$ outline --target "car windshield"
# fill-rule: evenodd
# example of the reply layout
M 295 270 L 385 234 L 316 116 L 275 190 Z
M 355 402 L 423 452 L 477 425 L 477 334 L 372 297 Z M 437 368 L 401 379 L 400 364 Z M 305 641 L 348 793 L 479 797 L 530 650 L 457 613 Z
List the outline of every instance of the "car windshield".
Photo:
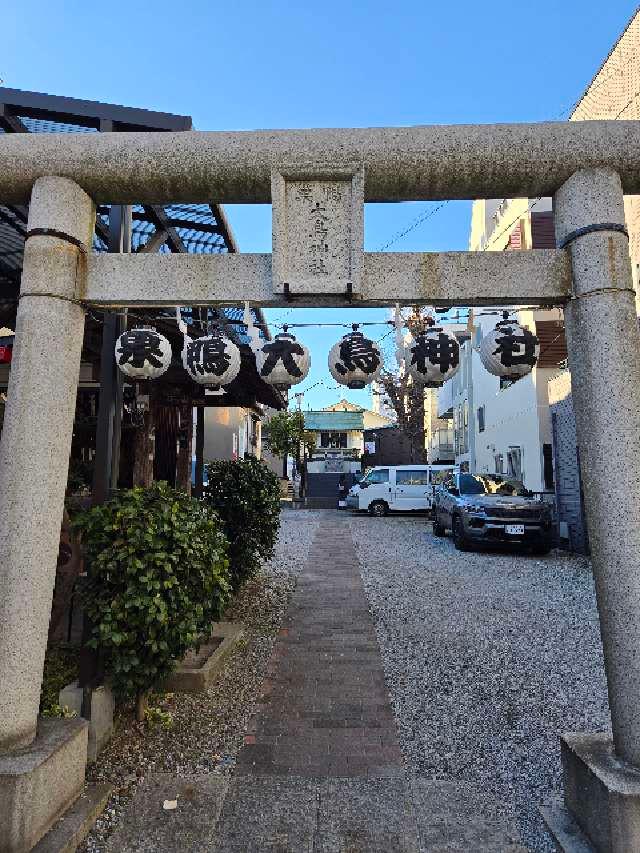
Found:
M 389 469 L 372 469 L 367 472 L 365 477 L 361 480 L 361 484 L 367 484 L 384 483 L 389 481 Z
M 511 496 L 527 496 L 530 494 L 522 482 L 514 479 L 502 477 L 498 475 L 480 474 L 474 474 L 462 473 L 459 478 L 459 484 L 460 494 L 465 495 L 477 495 L 481 494 Z

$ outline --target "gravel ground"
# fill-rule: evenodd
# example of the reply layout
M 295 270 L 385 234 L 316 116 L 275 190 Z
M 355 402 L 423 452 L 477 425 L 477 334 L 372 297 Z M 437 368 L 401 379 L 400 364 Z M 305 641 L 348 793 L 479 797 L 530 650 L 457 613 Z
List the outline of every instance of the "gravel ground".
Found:
M 555 851 L 537 808 L 562 787 L 559 736 L 560 732 L 610 730 L 610 721 L 593 583 L 589 560 L 557 550 L 546 558 L 503 552 L 457 553 L 450 539 L 437 539 L 424 518 L 398 517 L 379 519 L 355 516 L 350 520 L 381 648 L 388 685 L 392 696 L 401 744 L 410 772 L 436 780 L 463 780 L 472 783 L 518 824 L 525 844 L 533 851 Z
M 153 731 L 135 722 L 131 708 L 125 708 L 116 720 L 116 731 L 109 745 L 100 755 L 97 764 L 88 769 L 87 783 L 109 781 L 115 788 L 104 813 L 81 849 L 85 853 L 97 853 L 104 850 L 106 841 L 115 828 L 140 781 L 150 772 L 174 772 L 178 777 L 204 773 L 229 774 L 235 765 L 235 757 L 242 745 L 246 727 L 257 699 L 274 642 L 298 575 L 304 566 L 319 517 L 319 513 L 284 510 L 275 556 L 256 577 L 245 584 L 225 614 L 225 620 L 243 622 L 246 634 L 230 657 L 220 679 L 204 694 L 164 694 L 149 703 L 171 713 L 173 720 L 171 728 L 167 730 L 159 726 Z

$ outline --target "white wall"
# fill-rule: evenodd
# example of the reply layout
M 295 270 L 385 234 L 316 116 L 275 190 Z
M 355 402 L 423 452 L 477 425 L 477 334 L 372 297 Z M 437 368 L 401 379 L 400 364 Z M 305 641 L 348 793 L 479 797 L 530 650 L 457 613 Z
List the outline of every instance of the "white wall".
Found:
M 217 459 L 228 460 L 244 458 L 244 452 L 260 454 L 260 442 L 257 448 L 252 448 L 249 442 L 249 435 L 251 423 L 251 411 L 240 407 L 226 407 L 214 408 L 205 408 L 204 447 L 204 457 L 205 461 Z
M 542 444 L 551 442 L 551 425 L 548 400 L 548 380 L 555 370 L 534 368 L 531 373 L 504 389 L 500 389 L 499 379 L 486 371 L 482 365 L 477 350 L 473 354 L 473 393 L 475 440 L 475 466 L 478 471 L 495 472 L 495 454 L 503 454 L 505 472 L 508 447 L 521 447 L 522 453 L 523 479 L 526 487 L 534 491 L 544 491 Z M 495 325 L 496 318 L 491 316 L 477 317 L 477 324 L 482 331 L 487 331 Z M 520 320 L 532 330 L 536 327 L 530 312 L 519 312 Z M 485 428 L 483 432 L 478 431 L 477 411 L 480 406 L 485 407 Z M 477 336 L 476 345 L 480 342 Z

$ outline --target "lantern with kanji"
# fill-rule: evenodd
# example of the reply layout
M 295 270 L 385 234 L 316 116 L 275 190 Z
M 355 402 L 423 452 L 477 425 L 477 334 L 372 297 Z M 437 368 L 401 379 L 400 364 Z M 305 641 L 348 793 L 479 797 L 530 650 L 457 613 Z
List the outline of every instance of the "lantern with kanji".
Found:
M 404 362 L 406 371 L 414 381 L 427 387 L 439 387 L 457 372 L 460 359 L 460 348 L 456 337 L 435 325 L 432 319 L 426 329 L 418 332 L 404 348 Z
M 238 346 L 219 329 L 208 335 L 193 339 L 185 335 L 185 341 L 182 354 L 183 366 L 193 380 L 198 383 L 213 388 L 218 388 L 230 384 L 237 376 L 240 370 L 241 362 L 241 355 Z
M 282 333 L 276 335 L 274 340 L 266 342 L 256 351 L 256 365 L 258 373 L 264 381 L 280 390 L 285 390 L 292 386 L 301 382 L 306 378 L 310 368 L 310 358 L 308 348 L 298 341 L 296 337 L 288 332 L 288 327 L 284 324 Z
M 346 335 L 330 349 L 328 360 L 328 364 L 331 374 L 336 381 L 352 389 L 361 389 L 378 378 L 384 363 L 382 354 L 376 342 L 365 337 L 363 333 L 358 331 L 358 327 L 355 323 L 352 332 Z
M 516 320 L 510 320 L 506 311 L 503 314 L 503 320 L 496 324 L 495 328 L 482 338 L 479 354 L 483 365 L 488 372 L 499 377 L 512 380 L 518 379 L 530 373 L 537 361 L 540 349 L 538 338 Z
M 172 357 L 171 344 L 167 338 L 151 327 L 141 327 L 126 331 L 118 338 L 115 348 L 115 356 L 118 367 L 127 376 L 138 379 L 153 379 L 159 377 L 167 371 L 170 365 Z

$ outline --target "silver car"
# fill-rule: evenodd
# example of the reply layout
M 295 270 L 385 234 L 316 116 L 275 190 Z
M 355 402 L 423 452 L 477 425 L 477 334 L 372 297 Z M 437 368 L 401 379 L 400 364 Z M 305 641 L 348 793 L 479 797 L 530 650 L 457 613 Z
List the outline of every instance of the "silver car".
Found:
M 549 505 L 531 495 L 520 481 L 497 475 L 483 474 L 456 473 L 446 479 L 435 495 L 433 531 L 436 536 L 444 536 L 447 529 L 451 529 L 455 546 L 459 550 L 464 551 L 483 544 L 512 544 L 530 547 L 533 552 L 539 554 L 547 554 L 552 546 L 552 519 Z

